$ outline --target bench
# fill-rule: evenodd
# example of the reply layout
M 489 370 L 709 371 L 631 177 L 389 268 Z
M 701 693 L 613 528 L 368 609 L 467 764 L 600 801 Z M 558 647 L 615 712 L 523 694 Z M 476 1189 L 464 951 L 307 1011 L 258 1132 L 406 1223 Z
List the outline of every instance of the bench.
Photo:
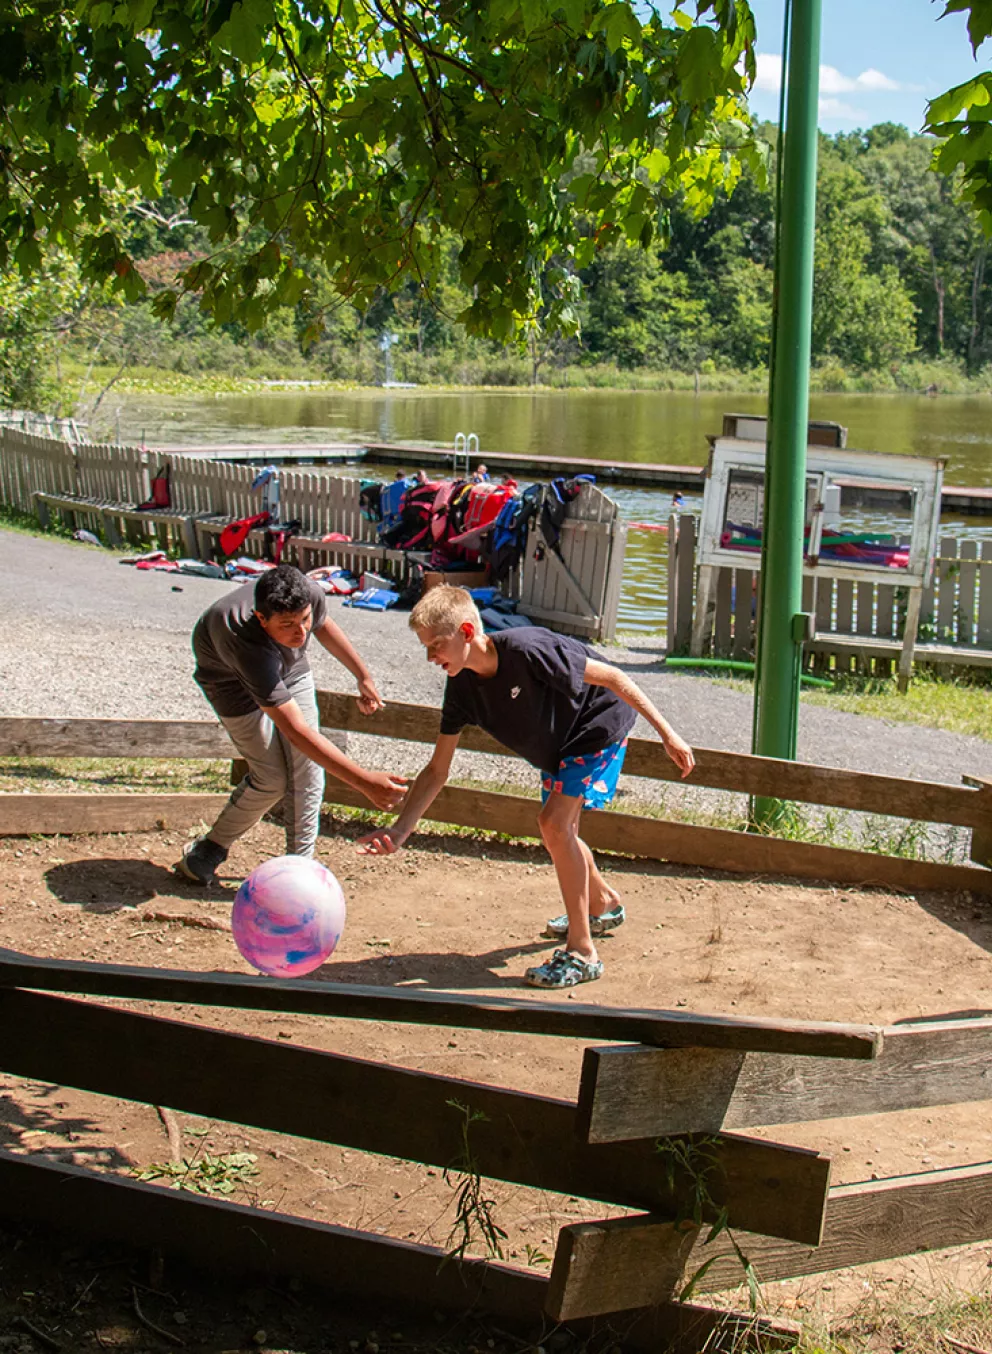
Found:
M 44 528 L 50 527 L 52 508 L 68 517 L 71 527 L 76 528 L 76 514 L 87 515 L 98 519 L 108 545 L 117 547 L 124 546 L 124 534 L 118 523 L 152 523 L 156 526 L 159 543 L 163 549 L 168 548 L 168 535 L 171 530 L 183 554 L 189 556 L 197 555 L 197 541 L 193 516 L 179 509 L 165 508 L 142 509 L 135 504 L 127 504 L 78 494 L 35 491 L 33 496 L 40 525 Z

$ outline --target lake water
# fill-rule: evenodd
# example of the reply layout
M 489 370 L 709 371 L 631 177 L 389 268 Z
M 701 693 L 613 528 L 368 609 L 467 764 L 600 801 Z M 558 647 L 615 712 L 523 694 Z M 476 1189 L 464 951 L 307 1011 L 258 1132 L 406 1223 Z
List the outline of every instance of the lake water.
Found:
M 297 389 L 205 397 L 124 397 L 119 408 L 120 439 L 126 443 L 195 444 L 234 442 L 321 443 L 352 441 L 452 444 L 457 432 L 478 434 L 483 460 L 487 450 L 703 466 L 708 454 L 707 434 L 719 433 L 724 412 L 763 413 L 765 397 L 752 394 L 639 391 L 344 391 Z M 946 459 L 945 483 L 992 487 L 992 396 L 818 395 L 811 402 L 811 418 L 836 420 L 848 427 L 848 447 Z M 667 574 L 666 535 L 633 527 L 629 534 L 620 613 L 621 630 L 663 629 Z M 665 523 L 671 494 L 658 490 L 610 488 L 628 522 Z M 992 539 L 991 519 L 946 516 L 941 527 L 947 534 Z M 698 512 L 701 501 L 686 494 L 686 511 Z

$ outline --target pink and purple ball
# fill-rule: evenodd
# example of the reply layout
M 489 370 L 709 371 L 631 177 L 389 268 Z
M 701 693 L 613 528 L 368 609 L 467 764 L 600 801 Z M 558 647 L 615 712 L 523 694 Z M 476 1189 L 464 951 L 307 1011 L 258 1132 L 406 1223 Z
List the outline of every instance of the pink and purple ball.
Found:
M 341 939 L 346 913 L 344 894 L 334 874 L 316 860 L 295 856 L 284 856 L 268 860 L 254 870 L 241 885 L 233 903 L 232 928 L 238 949 L 249 964 L 267 975 L 282 977 L 301 976 L 319 967 L 332 953 Z

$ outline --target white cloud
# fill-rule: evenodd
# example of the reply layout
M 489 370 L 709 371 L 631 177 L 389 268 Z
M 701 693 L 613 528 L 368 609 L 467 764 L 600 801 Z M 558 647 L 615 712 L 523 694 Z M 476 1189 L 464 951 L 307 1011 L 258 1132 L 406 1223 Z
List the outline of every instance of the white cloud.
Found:
M 854 122 L 863 122 L 869 116 L 866 112 L 855 107 L 840 99 L 833 97 L 820 97 L 818 104 L 818 111 L 819 117 Z
M 855 92 L 893 92 L 906 88 L 877 69 L 869 68 L 854 77 L 845 74 L 832 66 L 820 65 L 820 92 L 828 103 L 837 95 Z M 757 57 L 757 71 L 754 89 L 774 93 L 780 89 L 782 77 L 782 59 L 779 55 L 759 53 Z
M 881 72 L 870 68 L 860 74 L 857 79 L 859 88 L 871 90 L 898 91 L 906 87 L 892 80 Z

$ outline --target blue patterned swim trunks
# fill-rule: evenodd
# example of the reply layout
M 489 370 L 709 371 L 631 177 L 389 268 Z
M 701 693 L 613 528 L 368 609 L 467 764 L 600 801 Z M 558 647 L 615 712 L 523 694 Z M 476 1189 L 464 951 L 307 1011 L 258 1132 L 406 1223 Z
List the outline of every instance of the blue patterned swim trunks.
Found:
M 628 741 L 626 737 L 622 741 L 611 744 L 598 752 L 564 759 L 553 776 L 542 772 L 541 783 L 541 803 L 546 802 L 550 794 L 555 793 L 583 799 L 585 809 L 599 809 L 607 806 L 614 797 L 624 761 Z

